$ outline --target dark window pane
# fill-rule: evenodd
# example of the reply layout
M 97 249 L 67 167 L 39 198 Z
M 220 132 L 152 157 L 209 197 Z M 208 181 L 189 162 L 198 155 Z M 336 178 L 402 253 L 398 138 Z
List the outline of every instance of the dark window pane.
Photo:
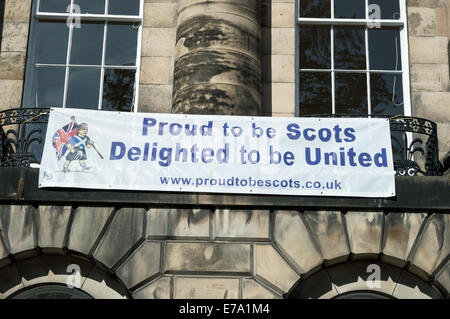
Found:
M 139 15 L 140 7 L 140 0 L 109 0 L 109 14 L 118 15 Z
M 300 0 L 300 16 L 302 17 L 315 18 L 330 18 L 331 16 L 331 1 L 329 0 Z
M 65 22 L 52 22 L 40 21 L 38 27 L 39 29 L 37 49 L 37 62 L 45 64 L 66 64 L 67 56 L 68 39 L 69 29 Z
M 335 18 L 344 18 L 365 19 L 365 0 L 335 0 Z
M 397 29 L 386 28 L 384 29 L 369 29 L 368 33 L 369 39 L 369 48 L 370 70 L 402 70 L 401 58 L 400 37 L 400 31 Z
M 330 34 L 330 27 L 326 26 L 300 26 L 300 68 L 305 69 L 331 69 L 331 53 L 330 47 L 331 43 Z
M 45 12 L 50 12 L 65 13 L 69 11 L 67 10 L 70 5 L 71 0 L 40 0 L 40 11 Z
M 399 1 L 397 0 L 369 0 L 369 5 L 375 4 L 374 5 L 379 5 L 379 12 L 381 15 L 381 19 L 398 19 L 400 18 L 400 14 Z M 369 11 L 369 17 L 375 14 L 375 11 Z
M 347 114 L 366 115 L 368 114 L 367 91 L 367 79 L 365 73 L 335 73 L 335 110 L 336 114 Z
M 80 28 L 73 28 L 73 35 L 71 57 L 71 64 L 92 65 L 101 65 L 102 61 L 103 40 L 104 32 L 104 23 L 82 23 Z
M 105 0 L 74 0 L 74 4 L 78 5 L 80 9 L 80 13 L 99 14 L 104 14 L 105 12 Z
M 331 73 L 327 72 L 301 72 L 299 81 L 300 91 L 300 96 L 299 107 L 300 115 L 325 114 L 332 114 L 332 102 L 331 77 Z
M 106 49 L 106 65 L 129 66 L 133 66 L 136 64 L 137 44 L 138 29 L 134 28 L 132 24 L 110 23 L 108 26 Z
M 371 100 L 372 114 L 395 115 L 404 114 L 402 74 L 379 74 L 371 73 Z
M 132 111 L 134 94 L 135 74 L 135 70 L 111 69 L 106 69 L 104 77 L 103 98 L 102 109 L 116 111 Z
M 93 68 L 71 67 L 69 73 L 69 77 L 66 107 L 73 108 L 94 109 L 98 109 L 99 94 L 100 78 L 101 72 L 100 68 Z
M 37 107 L 63 107 L 63 101 L 66 67 L 36 67 L 35 74 L 35 92 L 32 103 Z
M 366 60 L 365 37 L 365 28 L 347 27 L 335 27 L 334 30 L 335 62 L 335 69 L 355 69 L 366 70 Z

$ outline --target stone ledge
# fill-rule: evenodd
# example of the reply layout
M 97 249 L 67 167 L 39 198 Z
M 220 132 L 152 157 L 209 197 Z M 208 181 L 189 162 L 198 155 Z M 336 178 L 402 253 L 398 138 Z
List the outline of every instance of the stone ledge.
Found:
M 0 204 L 40 204 L 47 203 L 68 205 L 73 204 L 80 205 L 87 204 L 128 205 L 145 207 L 149 206 L 195 208 L 218 207 L 231 208 L 235 207 L 257 209 L 294 209 L 303 208 L 309 210 L 313 208 L 320 208 L 324 209 L 335 208 L 360 209 L 368 208 L 376 210 L 385 209 L 407 209 L 415 211 L 423 209 L 446 213 L 450 212 L 450 179 L 446 177 L 396 177 L 396 184 L 397 196 L 393 198 L 359 198 L 325 197 L 287 196 L 223 194 L 159 192 L 143 192 L 99 190 L 85 190 L 81 191 L 61 188 L 43 189 L 38 189 L 38 170 L 30 168 L 0 168 L 0 180 L 9 182 L 0 184 Z M 21 175 L 25 181 L 23 195 L 19 200 L 15 200 L 17 188 Z

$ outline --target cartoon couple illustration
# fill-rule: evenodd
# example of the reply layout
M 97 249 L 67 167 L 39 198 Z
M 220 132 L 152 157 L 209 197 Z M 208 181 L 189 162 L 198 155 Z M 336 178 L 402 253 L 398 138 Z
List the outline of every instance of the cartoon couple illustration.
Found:
M 71 122 L 56 132 L 53 137 L 53 145 L 56 150 L 57 159 L 59 160 L 69 151 L 65 158 L 66 160 L 63 167 L 63 173 L 69 173 L 70 171 L 69 167 L 72 161 L 78 161 L 83 171 L 93 168 L 87 164 L 87 154 L 86 149 L 93 148 L 102 160 L 104 158 L 99 151 L 95 148 L 94 142 L 88 135 L 88 125 L 85 123 L 77 124 L 75 121 L 75 117 L 71 117 Z

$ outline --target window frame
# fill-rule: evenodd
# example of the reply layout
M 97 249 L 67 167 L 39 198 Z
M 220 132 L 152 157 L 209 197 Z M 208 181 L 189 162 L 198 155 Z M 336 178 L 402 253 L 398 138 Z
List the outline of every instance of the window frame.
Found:
M 338 18 L 334 18 L 334 8 L 335 0 L 330 0 L 331 11 L 330 18 L 308 18 L 300 16 L 300 0 L 295 0 L 295 55 L 296 79 L 295 84 L 296 90 L 295 95 L 296 99 L 295 106 L 295 113 L 296 117 L 300 117 L 300 72 L 324 72 L 331 73 L 331 81 L 332 115 L 336 114 L 335 76 L 337 72 L 366 73 L 367 89 L 367 95 L 368 117 L 372 112 L 370 78 L 370 74 L 374 73 L 389 74 L 401 74 L 403 87 L 403 115 L 411 116 L 411 97 L 410 74 L 409 47 L 406 0 L 399 0 L 399 5 L 400 15 L 399 19 L 383 19 L 377 20 L 373 19 L 369 19 L 369 10 L 367 10 L 369 4 L 369 0 L 365 0 L 365 19 Z M 401 53 L 400 58 L 401 58 L 402 70 L 370 70 L 368 31 L 368 24 L 379 23 L 381 27 L 395 27 L 399 28 L 400 38 L 399 44 Z M 365 44 L 366 68 L 364 71 L 356 70 L 343 70 L 334 68 L 334 26 L 356 26 L 365 27 Z M 330 26 L 331 69 L 300 69 L 300 29 L 302 25 L 309 26 Z
M 144 0 L 139 0 L 139 15 L 114 15 L 108 13 L 109 4 L 109 0 L 105 0 L 105 14 L 74 13 L 73 7 L 77 0 L 70 0 L 70 4 L 71 8 L 70 12 L 61 13 L 45 12 L 40 12 L 40 4 L 41 0 L 34 0 L 32 4 L 32 14 L 30 26 L 30 34 L 28 46 L 28 53 L 25 76 L 24 92 L 22 102 L 22 107 L 29 107 L 32 105 L 34 88 L 34 72 L 36 72 L 38 67 L 53 66 L 58 66 L 65 67 L 65 78 L 62 107 L 66 108 L 70 66 L 96 68 L 101 70 L 99 89 L 99 98 L 96 110 L 102 110 L 104 78 L 106 69 L 118 69 L 135 70 L 133 105 L 131 111 L 135 113 L 138 111 L 139 95 L 139 89 L 141 65 L 142 35 L 143 30 Z M 36 49 L 38 34 L 38 25 L 39 21 L 67 21 L 71 19 L 68 38 L 66 61 L 64 65 L 36 63 Z M 71 64 L 70 61 L 74 25 L 77 21 L 84 22 L 95 22 L 104 24 L 102 50 L 102 60 L 101 65 L 79 65 Z M 136 56 L 136 66 L 117 66 L 105 64 L 107 33 L 109 22 L 129 23 L 138 24 Z

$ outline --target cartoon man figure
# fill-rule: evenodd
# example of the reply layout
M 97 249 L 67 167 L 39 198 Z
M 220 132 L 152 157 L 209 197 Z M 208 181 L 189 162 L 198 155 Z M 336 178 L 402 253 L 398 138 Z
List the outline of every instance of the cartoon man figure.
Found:
M 86 147 L 89 148 L 93 146 L 94 142 L 87 136 L 88 132 L 88 125 L 85 123 L 83 123 L 78 126 L 77 130 L 77 134 L 70 138 L 67 144 L 67 148 L 71 151 L 66 155 L 66 161 L 63 168 L 63 172 L 66 173 L 70 172 L 69 166 L 72 161 L 79 161 L 80 166 L 85 170 L 92 168 L 85 163 L 86 159 L 87 161 Z

